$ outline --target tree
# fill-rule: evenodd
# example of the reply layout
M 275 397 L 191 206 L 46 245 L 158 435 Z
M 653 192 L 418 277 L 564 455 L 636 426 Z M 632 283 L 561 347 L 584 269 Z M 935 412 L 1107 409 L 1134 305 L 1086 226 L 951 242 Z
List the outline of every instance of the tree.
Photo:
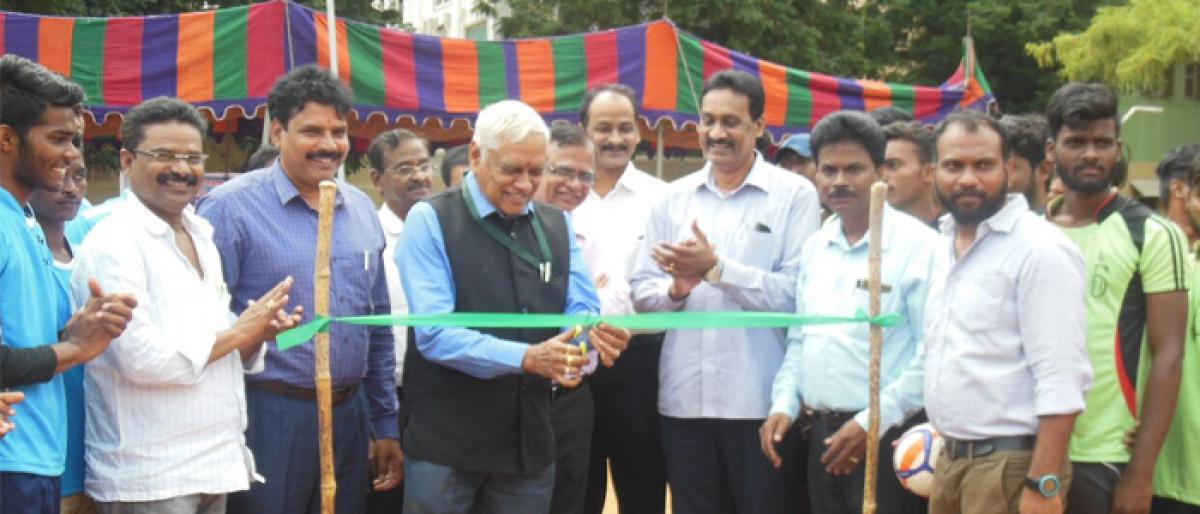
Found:
M 1175 65 L 1200 63 L 1200 9 L 1194 0 L 1133 0 L 1130 5 L 1100 9 L 1084 32 L 1059 34 L 1050 41 L 1026 45 L 1028 53 L 1047 69 L 1061 63 L 1060 76 L 1070 80 L 1099 80 L 1121 90 L 1152 93 L 1161 92 L 1168 84 L 1168 73 Z
M 247 5 L 262 0 L 4 0 L 4 10 L 40 14 L 74 16 L 135 16 L 208 10 L 217 8 Z M 371 0 L 337 0 L 337 15 L 364 22 L 381 25 L 395 25 L 400 23 L 400 11 L 381 11 L 374 8 Z M 292 0 L 296 3 L 323 11 L 325 7 L 325 0 Z

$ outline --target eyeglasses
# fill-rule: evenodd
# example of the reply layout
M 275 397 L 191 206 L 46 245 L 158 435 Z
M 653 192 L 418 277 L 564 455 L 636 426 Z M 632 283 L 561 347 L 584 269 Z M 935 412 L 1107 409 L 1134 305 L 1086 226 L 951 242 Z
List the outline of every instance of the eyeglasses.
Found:
M 170 166 L 178 162 L 182 162 L 190 167 L 196 167 L 203 166 L 209 156 L 203 153 L 178 153 L 162 150 L 157 150 L 148 152 L 139 150 L 133 150 L 134 154 L 150 158 L 155 163 Z
M 425 162 L 417 165 L 408 165 L 392 168 L 392 171 L 401 176 L 408 176 L 418 171 L 426 174 L 431 173 L 434 167 L 431 162 Z
M 594 185 L 596 178 L 594 173 L 586 171 L 581 171 L 565 166 L 547 168 L 548 172 L 569 182 L 573 179 L 577 179 L 581 183 L 588 186 Z

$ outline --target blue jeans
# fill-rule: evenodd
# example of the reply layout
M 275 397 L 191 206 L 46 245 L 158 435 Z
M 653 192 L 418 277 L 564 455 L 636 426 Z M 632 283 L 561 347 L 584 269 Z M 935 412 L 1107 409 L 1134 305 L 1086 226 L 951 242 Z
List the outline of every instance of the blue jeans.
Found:
M 258 471 L 267 482 L 252 484 L 249 490 L 228 495 L 228 514 L 316 514 L 320 512 L 320 467 L 317 404 L 312 401 L 287 397 L 249 386 L 246 395 L 249 420 L 246 434 L 247 442 L 255 458 Z M 365 396 L 361 387 L 351 398 L 333 408 L 334 470 L 337 482 L 336 509 L 337 514 L 360 514 L 364 512 L 369 479 L 368 460 L 370 426 Z
M 7 472 L 0 472 L 0 514 L 59 514 L 61 484 L 60 477 L 49 477 L 25 473 Z
M 405 499 L 403 514 L 544 514 L 548 512 L 554 483 L 555 469 L 553 462 L 542 470 L 532 474 L 493 474 L 460 470 L 408 457 L 405 461 Z

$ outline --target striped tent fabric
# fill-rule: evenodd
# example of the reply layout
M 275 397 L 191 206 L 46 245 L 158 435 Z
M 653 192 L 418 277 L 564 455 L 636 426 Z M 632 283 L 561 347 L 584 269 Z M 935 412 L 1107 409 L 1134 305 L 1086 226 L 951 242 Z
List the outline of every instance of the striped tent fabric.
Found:
M 82 18 L 40 16 L 0 11 L 0 52 L 25 56 L 80 83 L 88 93 L 87 108 L 98 119 L 123 112 L 145 99 L 161 95 L 175 96 L 212 110 L 219 117 L 232 105 L 251 113 L 263 104 L 274 81 L 293 67 L 314 63 L 328 67 L 336 58 L 340 76 L 352 89 L 354 106 L 361 119 L 378 112 L 393 120 L 406 115 L 419 123 L 434 117 L 447 126 L 455 119 L 472 119 L 482 107 L 502 99 L 520 99 L 551 119 L 576 117 L 583 94 L 591 86 L 620 81 L 638 93 L 644 118 L 652 126 L 665 119 L 679 127 L 696 121 L 702 81 L 719 70 L 735 68 L 758 76 L 766 88 L 765 119 L 772 136 L 807 131 L 820 117 L 840 109 L 870 110 L 892 104 L 925 121 L 935 121 L 957 107 L 982 108 L 993 97 L 970 49 L 957 73 L 939 87 L 926 87 L 831 76 L 792 68 L 742 54 L 682 31 L 666 20 L 598 32 L 555 37 L 498 41 L 473 41 L 407 33 L 339 18 L 336 22 L 337 56 L 330 56 L 326 14 L 281 0 L 204 12 L 138 17 Z

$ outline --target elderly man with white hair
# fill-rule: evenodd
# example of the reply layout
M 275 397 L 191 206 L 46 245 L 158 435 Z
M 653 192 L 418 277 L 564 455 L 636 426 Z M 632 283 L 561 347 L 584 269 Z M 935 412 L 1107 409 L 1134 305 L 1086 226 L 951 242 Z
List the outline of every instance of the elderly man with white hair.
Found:
M 547 513 L 554 480 L 554 437 L 550 419 L 551 404 L 563 390 L 577 386 L 586 357 L 573 339 L 575 331 L 551 329 L 479 329 L 432 327 L 415 329 L 404 363 L 406 399 L 401 430 L 406 453 L 405 512 L 470 513 Z M 555 313 L 598 313 L 599 302 L 568 218 L 560 209 L 532 202 L 545 166 L 549 130 L 533 108 L 516 101 L 501 101 L 480 111 L 469 150 L 470 172 L 460 188 L 447 190 L 411 208 L 396 258 L 411 312 L 418 314 L 462 312 Z M 599 352 L 601 362 L 609 366 L 627 345 L 629 332 L 601 324 L 587 331 L 590 346 Z

